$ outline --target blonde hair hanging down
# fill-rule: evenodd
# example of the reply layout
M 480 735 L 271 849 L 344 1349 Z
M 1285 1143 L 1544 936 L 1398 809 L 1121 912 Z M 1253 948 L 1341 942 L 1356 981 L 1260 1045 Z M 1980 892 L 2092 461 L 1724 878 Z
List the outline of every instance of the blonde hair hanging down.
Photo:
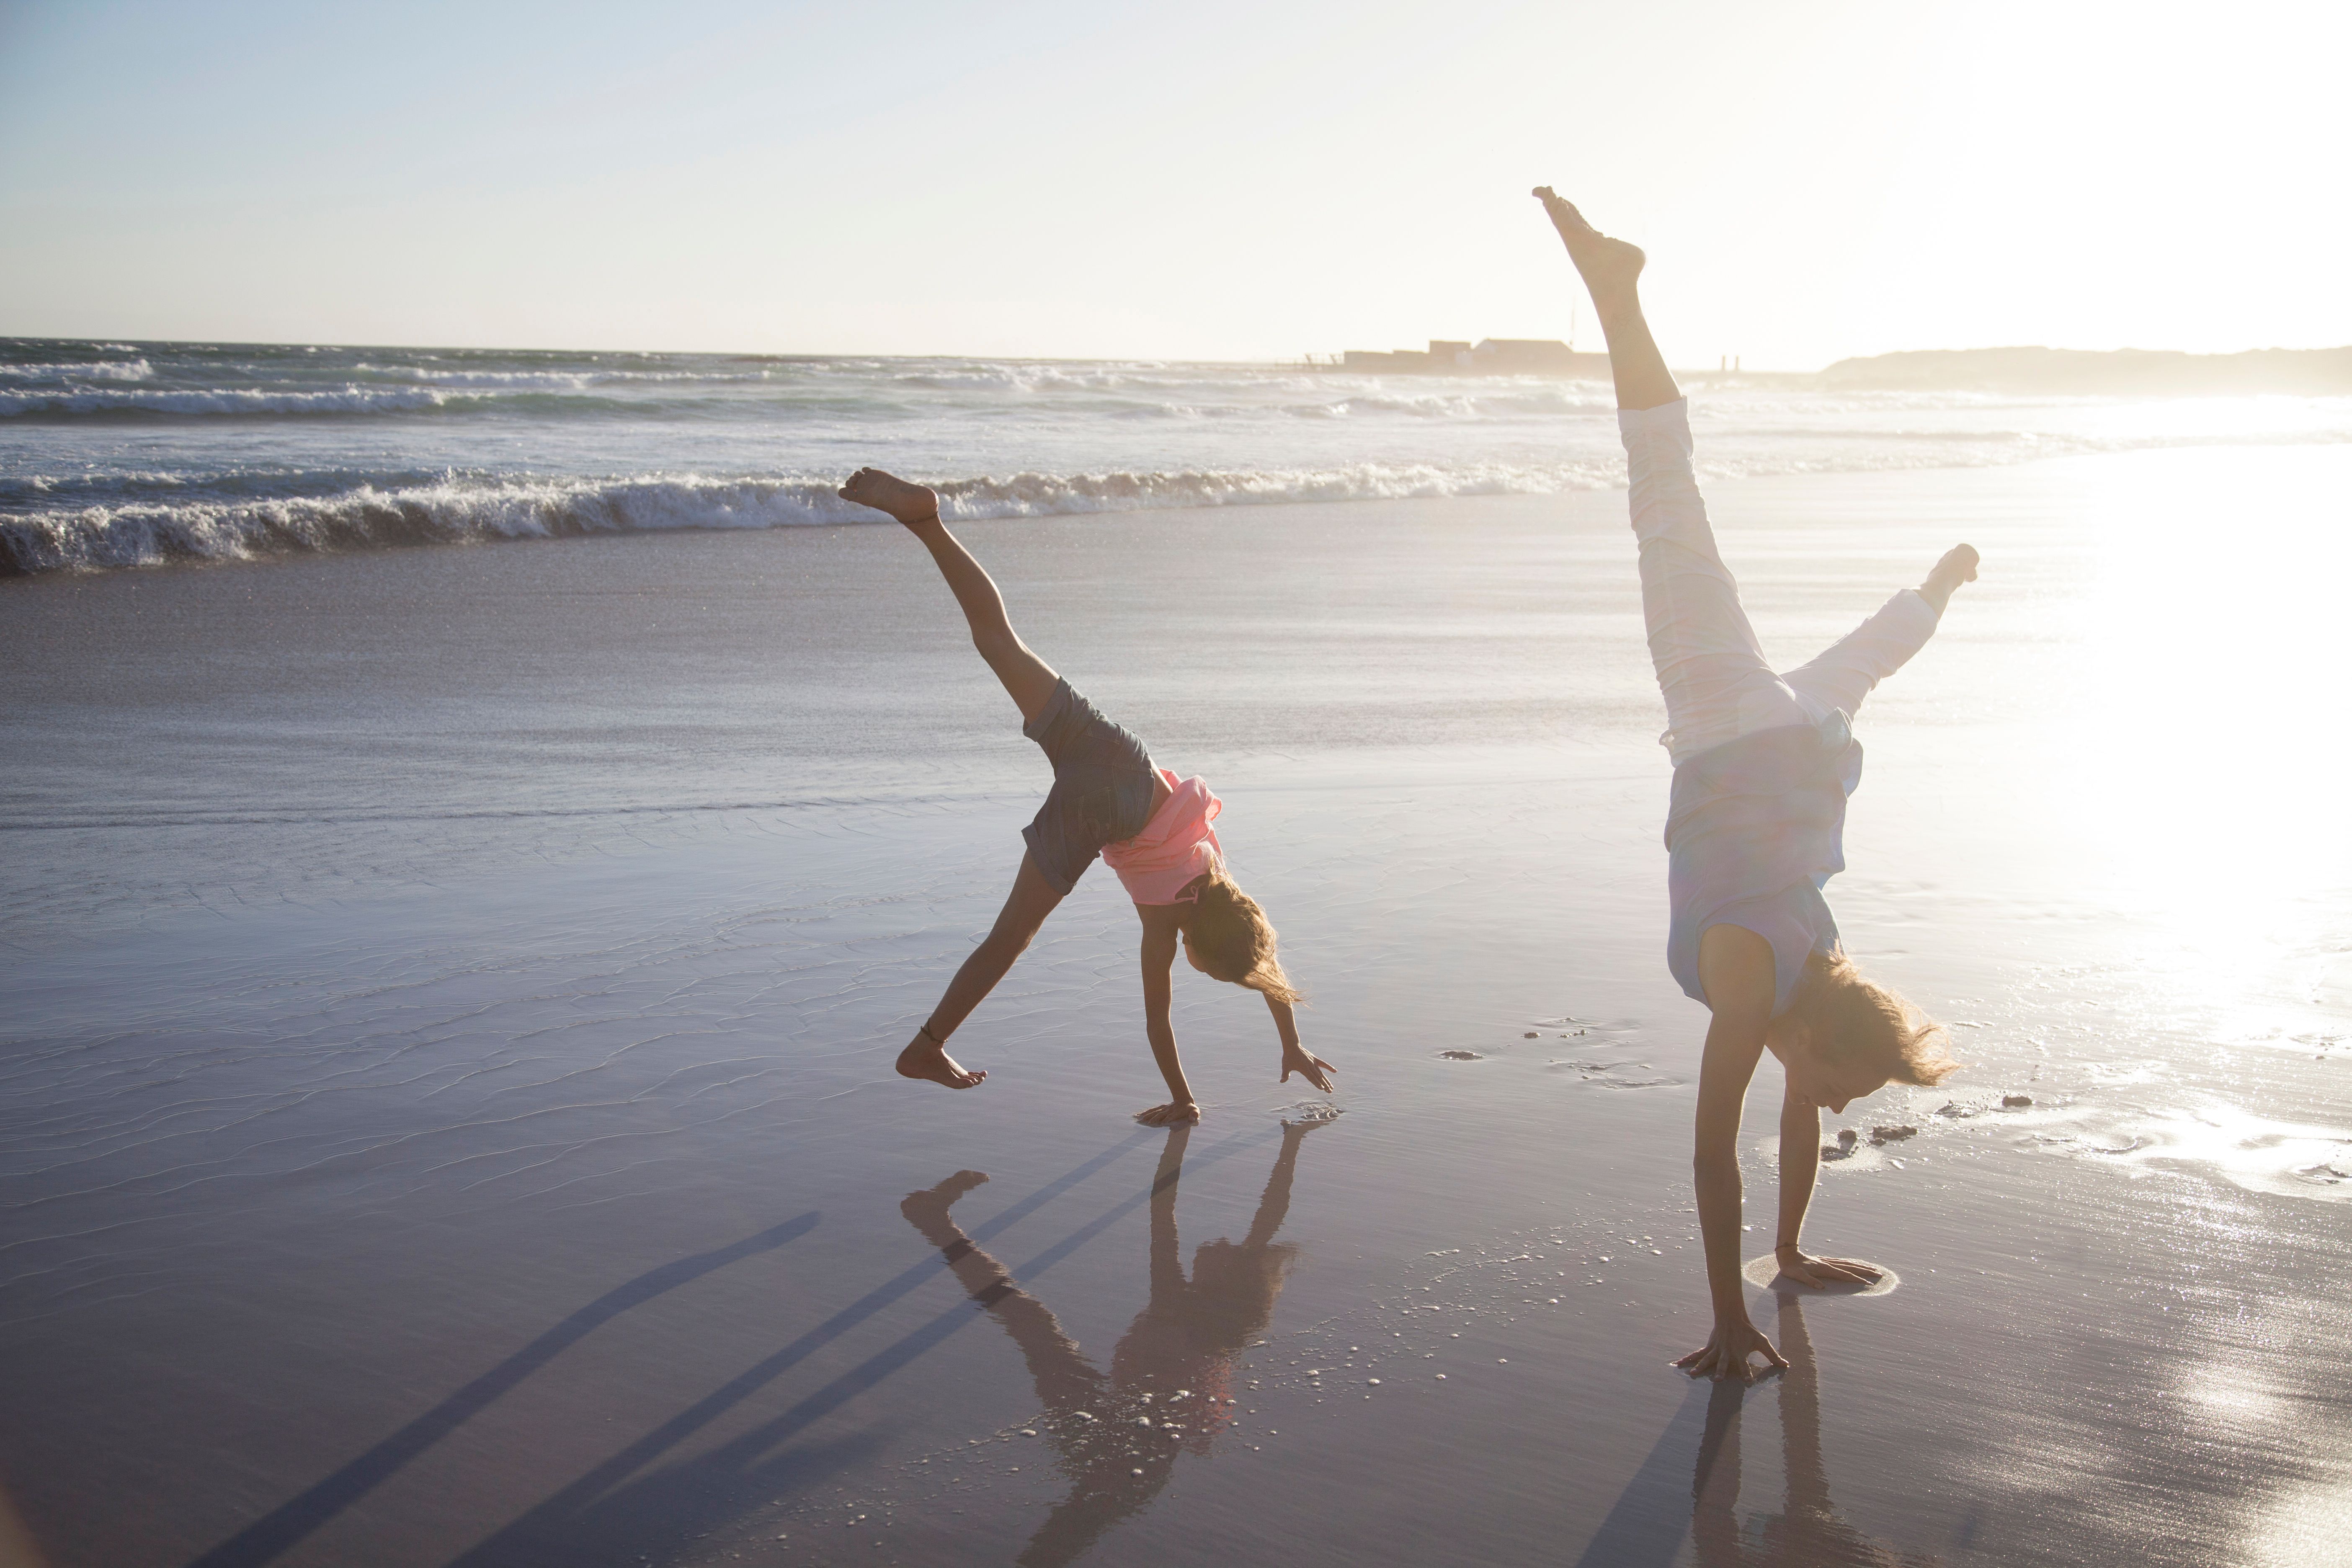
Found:
M 1948 1056 L 1948 1031 L 1897 993 L 1862 976 L 1843 951 L 1810 954 L 1790 1010 L 1803 1022 L 1825 1060 L 1863 1065 L 1885 1074 L 1886 1080 L 1927 1088 L 1938 1084 L 1962 1066 Z
M 1275 1001 L 1294 1005 L 1303 999 L 1283 970 L 1276 952 L 1277 934 L 1259 904 L 1236 886 L 1220 864 L 1199 881 L 1197 900 L 1182 918 L 1181 926 L 1202 969 L 1213 978 L 1257 991 Z

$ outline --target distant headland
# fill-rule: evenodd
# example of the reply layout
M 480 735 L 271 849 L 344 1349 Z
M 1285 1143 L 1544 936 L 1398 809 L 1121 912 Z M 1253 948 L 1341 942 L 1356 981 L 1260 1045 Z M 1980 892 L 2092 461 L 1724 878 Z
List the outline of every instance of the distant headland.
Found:
M 1740 373 L 1732 360 L 1713 370 L 1678 372 L 1703 380 L 1737 373 L 1744 381 L 1838 389 L 1968 391 L 2063 395 L 2217 395 L 2264 393 L 2316 395 L 2352 394 L 2352 347 L 2312 350 L 2264 349 L 2221 355 L 2145 350 L 2081 351 L 2032 347 L 1911 351 L 1842 360 L 1816 373 Z M 1432 339 L 1426 351 L 1353 352 L 1305 362 L 1312 368 L 1372 374 L 1452 375 L 1538 375 L 1606 381 L 1610 367 L 1606 353 L 1580 353 L 1559 340 L 1489 339 L 1476 342 Z

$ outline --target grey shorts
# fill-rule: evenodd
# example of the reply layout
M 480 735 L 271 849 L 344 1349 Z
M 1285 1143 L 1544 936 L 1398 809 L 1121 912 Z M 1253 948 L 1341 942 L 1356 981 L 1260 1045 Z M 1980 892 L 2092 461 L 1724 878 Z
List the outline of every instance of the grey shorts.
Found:
M 1054 768 L 1055 783 L 1040 810 L 1022 833 L 1032 858 L 1057 894 L 1066 895 L 1105 845 L 1132 837 L 1148 824 L 1157 776 L 1146 749 L 1134 735 L 1105 718 L 1064 679 L 1035 718 L 1024 726 L 1024 734 L 1042 746 Z

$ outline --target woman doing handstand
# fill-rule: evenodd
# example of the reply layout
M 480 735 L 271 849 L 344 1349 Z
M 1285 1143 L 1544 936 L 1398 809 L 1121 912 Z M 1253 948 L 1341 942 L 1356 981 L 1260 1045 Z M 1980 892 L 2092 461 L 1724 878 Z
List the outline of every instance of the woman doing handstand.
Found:
M 1685 992 L 1710 1007 L 1696 1115 L 1695 1184 L 1716 1322 L 1708 1344 L 1675 1363 L 1695 1374 L 1748 1376 L 1750 1351 L 1784 1369 L 1788 1364 L 1748 1316 L 1739 1268 L 1741 1188 L 1736 1143 L 1745 1096 L 1763 1050 L 1770 1049 L 1786 1069 L 1780 1141 L 1780 1195 L 1776 1255 L 1782 1274 L 1802 1284 L 1867 1283 L 1878 1276 L 1868 1264 L 1807 1256 L 1797 1244 L 1820 1164 L 1820 1110 L 1838 1112 L 1891 1081 L 1930 1086 L 1958 1068 L 1943 1057 L 1944 1031 L 1895 994 L 1862 977 L 1844 955 L 1822 889 L 1842 868 L 1844 801 L 1858 782 L 1863 754 L 1848 726 L 1866 694 L 1925 646 L 1956 587 L 1977 577 L 1978 553 L 1965 543 L 1946 553 L 1917 588 L 1901 591 L 1855 630 L 1801 668 L 1777 674 L 1765 658 L 1717 550 L 1694 477 L 1687 407 L 1647 328 L 1636 289 L 1644 253 L 1591 227 L 1574 207 L 1544 186 L 1536 191 L 1590 290 L 1607 337 L 1628 467 L 1648 641 L 1667 710 L 1674 776 L 1669 814 L 1670 969 Z
M 1277 959 L 1276 932 L 1260 906 L 1228 876 L 1212 823 L 1223 807 L 1202 780 L 1157 768 L 1136 737 L 1106 719 L 1015 635 L 994 582 L 944 525 L 933 490 L 866 468 L 839 489 L 843 498 L 897 518 L 928 547 L 966 618 L 975 646 L 1020 710 L 1024 734 L 1040 744 L 1054 767 L 1055 782 L 1034 820 L 1023 831 L 1026 847 L 1011 893 L 991 931 L 957 972 L 940 1003 L 897 1059 L 898 1074 L 961 1089 L 983 1081 L 986 1072 L 966 1069 L 946 1053 L 946 1041 L 1002 978 L 1098 853 L 1113 867 L 1134 901 L 1142 925 L 1141 964 L 1148 1040 L 1171 1094 L 1170 1101 L 1138 1113 L 1137 1120 L 1156 1126 L 1198 1121 L 1201 1115 L 1181 1065 L 1170 1017 L 1171 969 L 1180 945 L 1194 969 L 1263 994 L 1281 1041 L 1281 1082 L 1295 1072 L 1327 1092 L 1334 1068 L 1302 1047 L 1292 1009 L 1298 998 Z

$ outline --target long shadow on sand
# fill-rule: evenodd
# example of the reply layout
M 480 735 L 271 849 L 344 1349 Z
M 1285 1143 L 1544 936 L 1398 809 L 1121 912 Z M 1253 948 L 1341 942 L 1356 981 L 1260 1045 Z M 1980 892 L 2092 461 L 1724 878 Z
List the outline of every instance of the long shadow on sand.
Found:
M 1782 1511 L 1754 1521 L 1744 1533 L 1736 1514 L 1740 1481 L 1740 1415 L 1751 1386 L 1729 1381 L 1695 1386 L 1578 1563 L 1578 1568 L 1670 1568 L 1688 1533 L 1697 1568 L 1927 1568 L 1938 1559 L 1906 1554 L 1867 1539 L 1844 1522 L 1832 1503 L 1822 1455 L 1818 1368 L 1798 1298 L 1786 1291 L 1778 1294 L 1780 1343 L 1790 1369 L 1777 1379 L 1786 1492 Z M 1677 1481 L 1684 1473 L 1692 1476 L 1686 1514 Z
M 446 1436 L 601 1325 L 673 1289 L 743 1259 L 781 1247 L 814 1228 L 820 1216 L 813 1211 L 720 1248 L 675 1260 L 636 1277 L 577 1310 L 507 1359 L 333 1473 L 194 1560 L 190 1568 L 247 1568 L 271 1561 L 337 1517 Z
M 823 1447 L 783 1447 L 814 1423 L 895 1374 L 974 1320 L 970 1302 L 961 1302 L 916 1328 L 769 1420 L 684 1462 L 646 1474 L 645 1468 L 852 1326 L 937 1276 L 943 1260 L 930 1257 L 887 1282 L 592 1468 L 455 1560 L 452 1568 L 574 1568 L 665 1562 L 700 1538 L 872 1455 L 885 1440 L 878 1433 L 841 1439 Z M 1138 1146 L 1150 1135 L 1131 1136 L 974 1228 L 973 1237 L 992 1237 Z M 1024 1267 L 1032 1276 L 1066 1257 L 1152 1198 L 1156 1186 L 1122 1201 L 1042 1251 Z M 1223 1142 L 1195 1163 L 1206 1164 L 1262 1140 L 1263 1134 L 1244 1133 Z

